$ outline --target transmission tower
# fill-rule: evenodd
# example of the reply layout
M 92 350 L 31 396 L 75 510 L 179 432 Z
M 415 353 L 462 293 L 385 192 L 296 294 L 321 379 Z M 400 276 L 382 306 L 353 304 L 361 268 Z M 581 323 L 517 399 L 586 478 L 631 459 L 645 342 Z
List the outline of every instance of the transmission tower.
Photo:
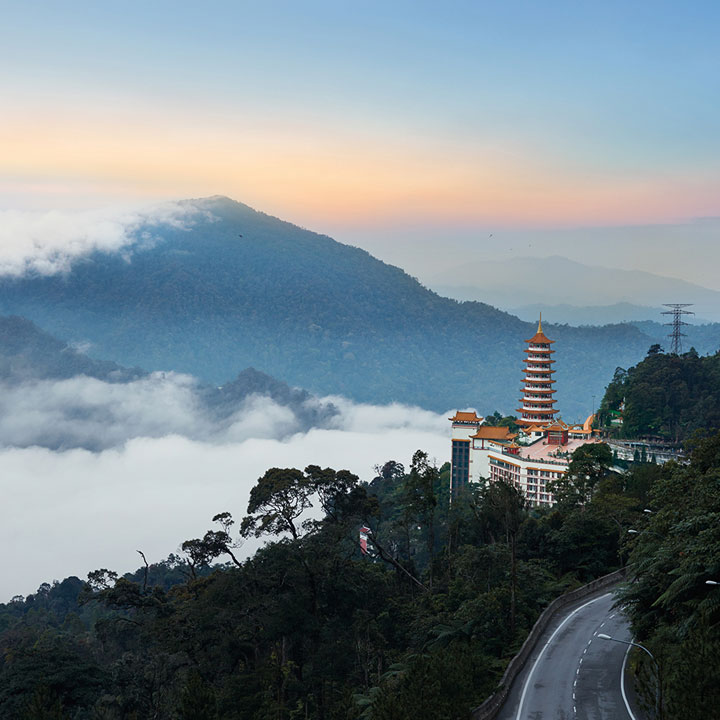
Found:
M 673 304 L 662 304 L 667 307 L 672 309 L 663 312 L 664 315 L 673 315 L 672 321 L 664 324 L 672 327 L 672 331 L 668 336 L 671 340 L 671 353 L 678 355 L 682 353 L 682 337 L 686 337 L 686 334 L 682 332 L 682 327 L 690 324 L 682 320 L 683 315 L 693 315 L 696 313 L 683 309 L 693 305 L 690 303 L 683 304 L 675 303 Z

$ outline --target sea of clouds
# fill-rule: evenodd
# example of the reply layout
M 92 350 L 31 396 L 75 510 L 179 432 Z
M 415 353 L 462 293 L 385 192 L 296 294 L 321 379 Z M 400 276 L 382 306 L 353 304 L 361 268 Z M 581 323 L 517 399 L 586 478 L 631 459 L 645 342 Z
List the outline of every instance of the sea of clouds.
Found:
M 156 373 L 130 383 L 110 383 L 84 377 L 0 387 L 0 541 L 8 564 L 0 582 L 0 601 L 35 591 L 40 584 L 73 575 L 84 577 L 90 570 L 105 567 L 125 573 L 139 566 L 139 549 L 154 563 L 177 551 L 183 540 L 202 535 L 217 512 L 229 511 L 239 520 L 245 513 L 250 489 L 268 467 L 299 467 L 311 464 L 349 469 L 367 481 L 374 476 L 374 466 L 392 458 L 408 466 L 414 450 L 423 449 L 440 464 L 449 457 L 448 416 L 396 404 L 381 406 L 358 404 L 338 396 L 307 401 L 332 405 L 338 410 L 320 427 L 307 429 L 293 411 L 264 396 L 251 395 L 226 419 L 213 418 L 198 400 L 193 378 L 172 373 Z M 247 541 L 240 554 L 248 557 L 258 546 L 258 541 Z M 48 447 L 58 443 L 63 449 Z
M 239 520 L 245 513 L 250 489 L 268 467 L 305 467 L 310 464 L 349 469 L 367 481 L 374 476 L 374 465 L 393 459 L 408 466 L 414 450 L 423 449 L 440 464 L 449 458 L 448 416 L 400 405 L 370 406 L 337 397 L 306 400 L 322 409 L 332 404 L 337 412 L 320 412 L 321 427 L 308 427 L 307 417 L 264 396 L 250 395 L 228 414 L 215 412 L 203 399 L 195 379 L 175 373 L 155 373 L 127 383 L 111 383 L 82 376 L 64 380 L 37 380 L 0 385 L 0 541 L 7 564 L 0 580 L 0 601 L 34 592 L 40 584 L 104 567 L 121 572 L 134 570 L 141 562 L 136 550 L 142 550 L 150 562 L 157 562 L 176 552 L 183 540 L 204 534 L 215 514 L 228 510 Z M 152 226 L 190 227 L 202 211 L 190 201 L 156 206 L 147 210 L 95 210 L 84 212 L 0 211 L 0 275 L 49 274 L 66 272 L 75 258 L 96 250 L 130 252 L 133 242 L 153 243 Z M 248 557 L 258 546 L 258 541 L 247 541 L 240 554 Z M 139 226 L 146 228 L 142 237 L 136 237 Z

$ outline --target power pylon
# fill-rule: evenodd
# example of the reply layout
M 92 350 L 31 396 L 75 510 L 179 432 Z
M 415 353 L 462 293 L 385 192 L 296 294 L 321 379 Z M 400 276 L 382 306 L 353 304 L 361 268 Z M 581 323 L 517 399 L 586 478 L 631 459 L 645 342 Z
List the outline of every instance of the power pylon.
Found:
M 672 327 L 672 331 L 668 336 L 671 340 L 671 353 L 678 355 L 682 353 L 682 337 L 686 337 L 686 334 L 682 332 L 681 327 L 690 324 L 683 321 L 681 316 L 688 315 L 693 315 L 696 313 L 683 309 L 694 304 L 688 303 L 683 304 L 677 303 L 672 304 L 662 304 L 667 307 L 672 309 L 663 312 L 664 315 L 673 315 L 672 321 L 664 324 Z

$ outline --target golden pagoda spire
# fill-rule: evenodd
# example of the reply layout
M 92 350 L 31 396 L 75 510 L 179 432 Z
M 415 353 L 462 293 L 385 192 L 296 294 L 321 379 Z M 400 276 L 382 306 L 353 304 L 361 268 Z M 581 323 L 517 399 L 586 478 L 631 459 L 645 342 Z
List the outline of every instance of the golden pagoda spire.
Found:
M 538 327 L 538 333 L 542 333 L 542 313 L 540 312 L 539 322 Z

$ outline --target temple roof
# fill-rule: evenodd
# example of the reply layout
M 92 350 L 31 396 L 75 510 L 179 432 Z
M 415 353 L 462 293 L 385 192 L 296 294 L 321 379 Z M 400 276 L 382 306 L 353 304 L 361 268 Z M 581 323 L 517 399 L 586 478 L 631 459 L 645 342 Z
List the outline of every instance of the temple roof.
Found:
M 517 437 L 517 435 L 510 432 L 508 426 L 491 426 L 483 425 L 478 429 L 477 433 L 471 436 L 471 438 L 476 439 L 501 440 L 511 440 Z
M 524 422 L 529 423 L 525 429 L 525 432 L 532 432 L 543 431 L 546 426 L 536 421 L 526 421 Z
M 453 422 L 472 423 L 481 423 L 484 418 L 478 416 L 475 411 L 470 412 L 462 411 L 456 411 L 455 417 L 447 418 Z
M 568 425 L 561 420 L 557 419 L 553 424 L 549 425 L 545 428 L 548 431 L 566 431 L 570 429 Z
M 540 314 L 538 329 L 535 335 L 525 342 L 536 344 L 547 344 L 554 343 L 554 341 L 549 339 L 543 332 L 542 327 L 542 319 Z

